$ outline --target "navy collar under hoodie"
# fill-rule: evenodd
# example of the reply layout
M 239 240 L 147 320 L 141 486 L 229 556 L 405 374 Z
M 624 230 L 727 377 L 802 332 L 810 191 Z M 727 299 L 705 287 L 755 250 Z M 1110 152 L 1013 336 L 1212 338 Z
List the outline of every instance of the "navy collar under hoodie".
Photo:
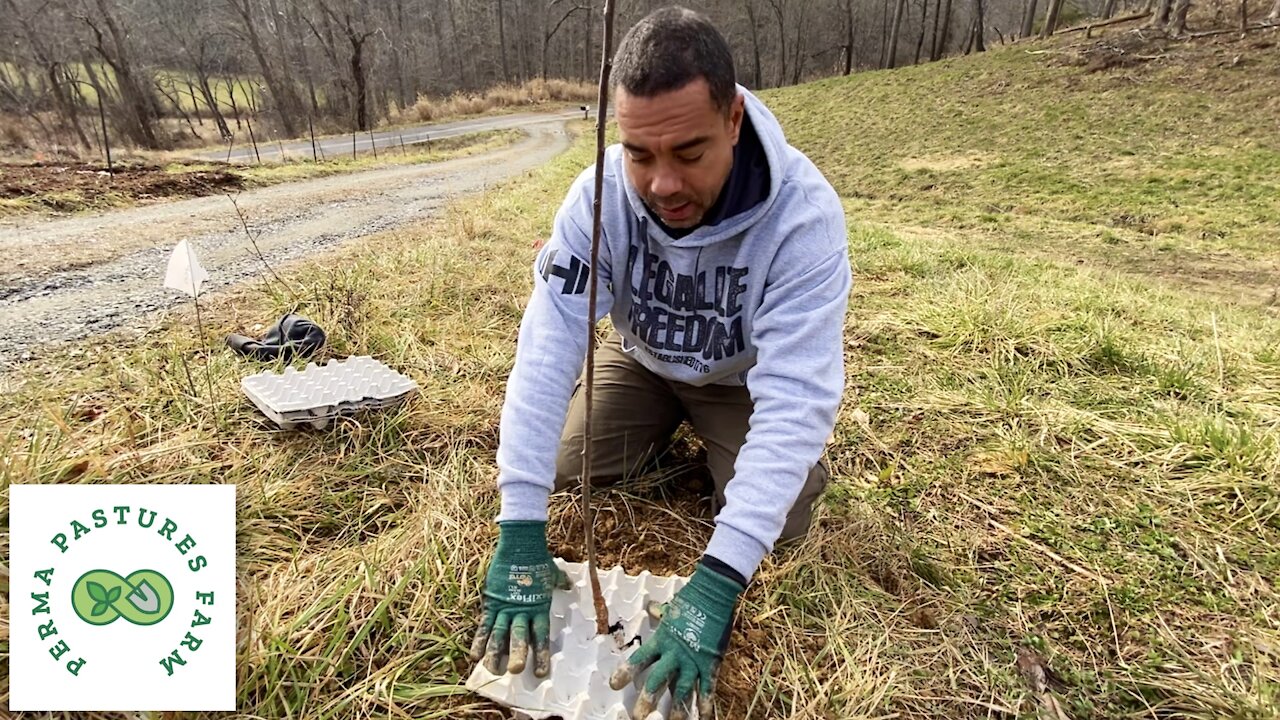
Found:
M 768 171 L 750 176 L 768 186 L 766 197 L 744 209 L 736 208 L 734 187 L 727 188 L 724 217 L 676 237 L 654 222 L 626 176 L 622 146 L 608 147 L 604 161 L 600 261 L 594 273 L 589 270 L 595 170 L 588 167 L 573 184 L 555 218 L 552 232 L 534 264 L 532 294 L 523 319 L 501 419 L 498 460 L 502 508 L 499 520 L 545 520 L 567 408 L 586 353 L 589 282 L 593 275 L 599 295 L 596 321 L 607 314 L 635 361 L 669 381 L 701 386 L 712 384 L 747 385 L 755 408 L 707 552 L 749 579 L 779 536 L 787 516 L 832 431 L 843 387 L 843 323 L 851 281 L 843 212 L 839 197 L 807 157 L 788 144 L 774 115 L 748 90 L 738 87 Z

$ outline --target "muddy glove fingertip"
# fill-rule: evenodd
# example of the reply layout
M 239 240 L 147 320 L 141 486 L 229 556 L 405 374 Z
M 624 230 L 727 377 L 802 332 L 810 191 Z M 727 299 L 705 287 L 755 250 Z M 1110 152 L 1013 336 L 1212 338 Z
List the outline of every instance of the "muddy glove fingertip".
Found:
M 481 625 L 477 630 L 470 648 L 469 656 L 472 662 L 478 662 L 484 655 L 489 640 L 491 625 Z

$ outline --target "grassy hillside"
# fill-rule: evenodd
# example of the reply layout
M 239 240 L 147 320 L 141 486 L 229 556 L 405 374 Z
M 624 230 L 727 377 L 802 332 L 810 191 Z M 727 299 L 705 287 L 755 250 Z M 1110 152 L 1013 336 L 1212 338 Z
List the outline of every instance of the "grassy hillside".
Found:
M 1114 52 L 1112 39 L 1075 45 L 1031 46 L 893 71 L 823 81 L 769 95 L 772 107 L 785 119 L 791 139 L 818 162 L 861 217 L 1009 233 L 1020 239 L 1085 239 L 1106 244 L 1144 243 L 1213 252 L 1234 251 L 1252 257 L 1271 254 L 1280 210 L 1280 138 L 1275 131 L 1280 109 L 1280 55 L 1274 52 L 1275 38 L 1261 37 L 1255 49 L 1238 43 L 1197 47 L 1123 44 L 1124 57 L 1154 57 L 1158 60 L 1096 72 L 1080 65 Z
M 810 541 L 767 560 L 744 602 L 722 674 L 722 718 L 1030 717 L 1055 702 L 1069 718 L 1269 718 L 1280 704 L 1280 488 L 1280 321 L 1268 299 L 1276 255 L 1276 161 L 1274 49 L 1233 45 L 1141 51 L 1164 59 L 1088 73 L 1065 47 L 1014 48 L 925 67 L 857 76 L 766 94 L 788 132 L 838 187 L 845 199 L 856 282 L 846 331 L 848 391 L 830 453 L 835 478 Z M 325 433 L 277 433 L 237 393 L 239 378 L 259 368 L 219 350 L 206 356 L 182 315 L 142 341 L 94 344 L 23 366 L 0 409 L 0 482 L 233 482 L 239 484 L 240 712 L 261 717 L 493 717 L 495 712 L 460 688 L 484 564 L 493 544 L 497 421 L 536 239 L 546 234 L 564 189 L 593 153 L 585 136 L 572 151 L 532 176 L 455 206 L 440 223 L 370 239 L 286 274 L 293 290 L 266 284 L 214 299 L 204 317 L 209 344 L 246 323 L 267 322 L 295 305 L 330 331 L 332 354 L 370 353 L 415 377 L 423 394 L 401 411 L 358 418 Z M 710 534 L 707 503 L 685 489 L 642 485 L 603 494 L 600 525 L 603 564 L 688 572 Z M 551 526 L 552 550 L 574 558 L 578 539 L 573 498 L 555 498 Z M 190 391 L 182 364 L 208 361 L 218 401 Z

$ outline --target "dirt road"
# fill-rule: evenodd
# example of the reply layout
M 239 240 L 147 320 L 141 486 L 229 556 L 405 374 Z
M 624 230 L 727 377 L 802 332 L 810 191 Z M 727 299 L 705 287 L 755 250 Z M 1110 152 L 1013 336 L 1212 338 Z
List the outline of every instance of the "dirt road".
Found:
M 193 242 L 210 277 L 203 291 L 211 293 L 262 271 L 230 202 L 221 195 L 55 220 L 24 220 L 0 224 L 0 336 L 0 369 L 28 358 L 33 347 L 72 340 L 119 327 L 142 327 L 153 312 L 182 302 L 183 297 L 161 285 L 170 248 L 183 237 Z M 540 166 L 569 145 L 562 118 L 549 117 L 547 123 L 525 126 L 528 138 L 489 154 L 438 163 L 396 167 L 280 185 L 242 193 L 237 200 L 267 260 L 275 266 L 349 240 L 431 217 L 449 200 Z
M 341 135 L 317 139 L 314 150 L 309 139 L 279 143 L 260 139 L 257 149 L 247 145 L 243 137 L 234 142 L 229 153 L 225 148 L 196 154 L 200 159 L 250 163 L 259 158 L 265 161 L 279 160 L 283 157 L 310 158 L 314 154 L 329 158 L 349 155 L 354 150 L 364 153 L 381 149 L 386 152 L 403 145 L 410 146 L 470 133 L 523 127 L 531 123 L 544 122 L 550 115 L 563 119 L 583 118 L 583 113 L 575 109 L 566 109 L 551 112 L 523 113 L 475 118 L 450 122 L 426 124 L 410 127 L 359 134 L 355 137 Z

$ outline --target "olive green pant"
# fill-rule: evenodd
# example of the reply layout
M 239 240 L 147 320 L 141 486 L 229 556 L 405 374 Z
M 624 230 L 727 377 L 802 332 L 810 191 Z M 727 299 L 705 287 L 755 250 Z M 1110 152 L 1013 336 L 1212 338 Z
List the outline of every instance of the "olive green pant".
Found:
M 681 422 L 688 420 L 706 449 L 708 467 L 715 487 L 714 506 L 716 512 L 725 505 L 725 488 L 733 477 L 735 461 L 746 437 L 754 404 L 745 386 L 710 385 L 698 387 L 665 379 L 648 370 L 622 350 L 620 337 L 615 331 L 597 350 L 595 361 L 592 474 L 594 486 L 607 485 L 644 474 L 667 447 Z M 581 474 L 585 399 L 580 380 L 571 400 L 557 461 L 556 492 L 575 486 Z M 789 513 L 779 540 L 802 538 L 810 527 L 813 505 L 825 488 L 830 474 L 821 460 L 809 472 L 804 486 Z

